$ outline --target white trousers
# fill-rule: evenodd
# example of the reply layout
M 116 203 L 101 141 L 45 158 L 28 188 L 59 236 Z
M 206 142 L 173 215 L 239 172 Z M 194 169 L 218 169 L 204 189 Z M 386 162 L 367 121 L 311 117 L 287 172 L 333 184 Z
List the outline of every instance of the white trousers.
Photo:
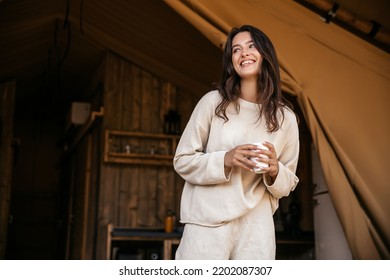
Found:
M 275 234 L 272 211 L 268 199 L 261 201 L 259 205 L 246 215 L 237 219 L 217 227 L 209 227 L 192 224 L 186 224 L 184 230 L 183 235 L 175 256 L 175 260 L 226 260 L 230 259 L 235 260 L 274 260 L 276 252 Z

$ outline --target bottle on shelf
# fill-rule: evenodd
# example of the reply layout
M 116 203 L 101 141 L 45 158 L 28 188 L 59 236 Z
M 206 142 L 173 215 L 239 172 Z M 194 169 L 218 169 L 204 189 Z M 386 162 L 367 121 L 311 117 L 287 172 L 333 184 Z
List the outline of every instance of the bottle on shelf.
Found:
M 173 232 L 175 225 L 175 213 L 171 210 L 169 209 L 167 212 L 165 219 L 165 231 L 166 233 L 170 233 Z

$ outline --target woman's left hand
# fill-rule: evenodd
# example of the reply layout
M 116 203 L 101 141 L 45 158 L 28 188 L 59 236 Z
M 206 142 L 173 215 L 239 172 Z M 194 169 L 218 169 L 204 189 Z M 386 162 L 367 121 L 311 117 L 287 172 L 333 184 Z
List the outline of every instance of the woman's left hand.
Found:
M 264 149 L 260 150 L 260 154 L 263 154 L 267 156 L 267 158 L 259 157 L 259 160 L 269 165 L 269 167 L 264 167 L 263 170 L 271 177 L 273 181 L 275 180 L 278 174 L 279 170 L 279 166 L 276 152 L 273 144 L 268 142 L 263 142 L 264 146 L 265 146 L 269 149 L 267 150 Z

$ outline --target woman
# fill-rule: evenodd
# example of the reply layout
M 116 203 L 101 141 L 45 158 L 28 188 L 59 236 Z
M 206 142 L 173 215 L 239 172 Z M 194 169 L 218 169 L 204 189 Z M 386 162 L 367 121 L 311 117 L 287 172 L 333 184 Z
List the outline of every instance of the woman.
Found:
M 298 180 L 295 174 L 299 152 L 299 135 L 296 117 L 282 97 L 278 62 L 274 48 L 268 37 L 260 30 L 252 26 L 246 25 L 231 30 L 228 36 L 224 51 L 222 76 L 217 88 L 203 96 L 195 108 L 179 142 L 174 159 L 174 168 L 185 180 L 181 203 L 181 222 L 185 224 L 182 240 L 176 253 L 176 259 L 275 259 L 276 248 L 273 215 L 278 207 L 278 201 L 281 197 L 286 196 L 296 187 Z M 250 159 L 254 158 L 267 166 L 261 168 L 261 174 L 253 172 L 260 165 Z M 254 142 L 262 142 L 265 147 L 261 149 Z

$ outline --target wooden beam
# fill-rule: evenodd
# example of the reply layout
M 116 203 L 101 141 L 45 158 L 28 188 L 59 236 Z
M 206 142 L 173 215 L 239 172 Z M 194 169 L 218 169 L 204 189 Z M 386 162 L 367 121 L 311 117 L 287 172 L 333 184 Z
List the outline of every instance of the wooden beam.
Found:
M 328 23 L 332 21 L 344 27 L 348 27 L 357 34 L 358 34 L 365 39 L 377 44 L 377 46 L 381 47 L 389 52 L 390 48 L 390 34 L 388 30 L 384 30 L 381 26 L 379 22 L 377 22 L 363 18 L 357 15 L 343 7 L 337 4 L 336 2 L 328 0 L 294 0 L 297 2 L 312 10 L 317 12 L 323 15 L 323 20 Z

